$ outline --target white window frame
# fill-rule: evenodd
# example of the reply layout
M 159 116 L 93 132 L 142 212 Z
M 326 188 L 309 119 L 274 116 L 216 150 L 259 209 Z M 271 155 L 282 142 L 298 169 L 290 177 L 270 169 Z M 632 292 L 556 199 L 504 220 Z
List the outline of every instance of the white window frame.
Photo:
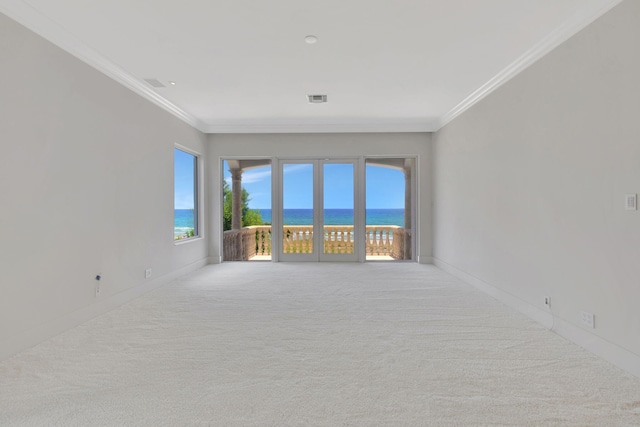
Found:
M 174 188 L 173 195 L 174 195 L 173 220 L 173 224 L 175 228 L 175 150 L 178 150 L 195 157 L 194 166 L 194 236 L 177 240 L 174 239 L 174 245 L 179 245 L 199 240 L 204 238 L 202 215 L 202 211 L 201 207 L 205 204 L 202 202 L 203 192 L 201 191 L 203 179 L 202 174 L 202 155 L 198 152 L 188 147 L 178 144 L 174 144 L 174 149 L 173 153 L 174 157 L 173 166 Z

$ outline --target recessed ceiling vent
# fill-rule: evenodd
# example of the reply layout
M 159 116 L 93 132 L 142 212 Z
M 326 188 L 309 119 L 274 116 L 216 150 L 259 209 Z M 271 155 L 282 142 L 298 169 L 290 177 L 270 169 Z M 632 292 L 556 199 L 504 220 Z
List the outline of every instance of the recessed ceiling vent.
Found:
M 166 87 L 164 84 L 157 79 L 155 78 L 146 78 L 148 79 L 144 79 L 147 83 L 156 88 L 159 88 Z
M 308 95 L 308 99 L 309 103 L 326 103 L 327 101 L 327 95 Z

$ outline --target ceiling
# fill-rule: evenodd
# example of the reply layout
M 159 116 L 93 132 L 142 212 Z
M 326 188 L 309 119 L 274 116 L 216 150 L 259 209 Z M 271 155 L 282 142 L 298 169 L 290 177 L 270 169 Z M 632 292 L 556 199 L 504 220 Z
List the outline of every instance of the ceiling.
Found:
M 287 0 L 181 0 L 0 0 L 0 11 L 9 16 L 206 133 L 287 132 L 395 132 L 435 131 L 622 0 Z M 327 94 L 327 104 L 310 104 L 307 99 L 308 94 Z M 167 85 L 156 89 L 144 80 L 152 77 Z M 317 44 L 305 44 L 306 35 L 316 35 Z

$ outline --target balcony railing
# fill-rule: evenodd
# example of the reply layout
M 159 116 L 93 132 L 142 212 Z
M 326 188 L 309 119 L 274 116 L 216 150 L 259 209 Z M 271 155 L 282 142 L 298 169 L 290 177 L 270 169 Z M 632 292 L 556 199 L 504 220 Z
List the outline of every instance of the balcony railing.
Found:
M 271 256 L 271 226 L 252 226 L 237 230 L 224 231 L 223 241 L 224 261 L 238 260 L 249 260 L 257 256 Z M 397 226 L 384 226 L 368 225 L 365 232 L 366 241 L 365 248 L 367 256 L 387 256 L 397 260 L 411 259 L 410 247 L 411 235 L 410 231 Z M 354 231 L 353 226 L 324 226 L 324 254 L 345 254 L 354 253 L 355 248 Z M 304 254 L 311 253 L 313 248 L 313 226 L 283 226 L 283 252 L 290 254 Z

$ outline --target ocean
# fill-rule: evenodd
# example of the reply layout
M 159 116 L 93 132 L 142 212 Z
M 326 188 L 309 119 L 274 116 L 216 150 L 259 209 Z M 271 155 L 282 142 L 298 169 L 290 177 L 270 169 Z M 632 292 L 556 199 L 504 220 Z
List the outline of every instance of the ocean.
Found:
M 366 225 L 396 225 L 402 227 L 404 226 L 404 209 L 366 209 Z M 174 217 L 174 235 L 179 236 L 184 234 L 190 229 L 194 228 L 194 218 L 192 209 L 176 209 Z M 312 209 L 285 209 L 284 213 L 285 225 L 312 225 Z M 353 224 L 353 209 L 326 209 L 325 225 L 338 225 Z M 264 223 L 271 223 L 272 209 L 259 209 Z
M 404 226 L 404 209 L 366 209 L 366 225 L 396 225 L 402 227 Z M 312 219 L 313 209 L 284 209 L 284 223 L 287 225 L 310 225 L 313 223 Z M 325 209 L 325 225 L 348 225 L 353 224 L 353 209 Z M 259 209 L 264 222 L 271 223 L 271 209 Z
M 174 209 L 174 237 L 181 236 L 185 235 L 189 230 L 194 228 L 194 209 Z

